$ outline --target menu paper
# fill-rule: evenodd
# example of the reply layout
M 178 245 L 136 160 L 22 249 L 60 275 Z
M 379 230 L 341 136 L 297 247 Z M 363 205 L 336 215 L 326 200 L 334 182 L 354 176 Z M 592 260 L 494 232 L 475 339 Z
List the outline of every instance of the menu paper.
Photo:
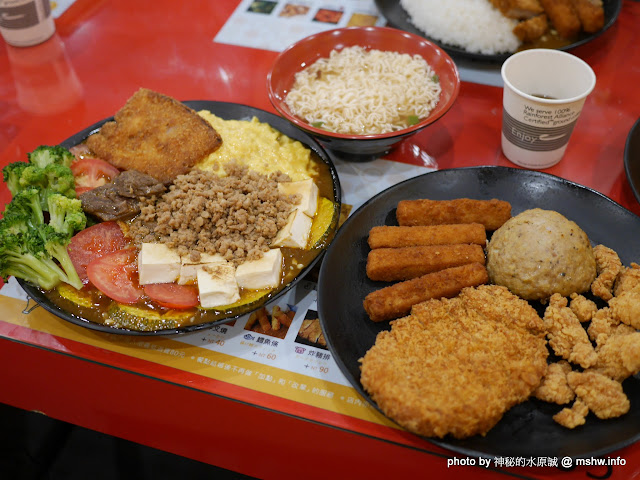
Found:
M 331 2 L 311 0 L 243 0 L 214 38 L 216 42 L 280 52 L 291 44 L 307 36 L 329 30 L 351 26 L 384 26 L 386 21 L 376 8 L 373 0 L 347 0 L 340 2 Z

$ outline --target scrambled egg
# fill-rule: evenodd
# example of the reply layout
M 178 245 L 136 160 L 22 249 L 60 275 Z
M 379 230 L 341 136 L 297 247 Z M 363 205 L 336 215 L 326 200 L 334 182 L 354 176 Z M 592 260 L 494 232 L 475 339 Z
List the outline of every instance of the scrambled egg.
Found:
M 293 181 L 304 180 L 310 178 L 318 173 L 317 168 L 311 158 L 311 151 L 301 143 L 289 138 L 265 123 L 261 123 L 255 116 L 251 121 L 239 120 L 223 120 L 205 109 L 197 113 L 210 123 L 223 139 L 221 147 L 197 165 L 200 169 L 207 170 L 223 171 L 223 165 L 230 161 L 246 165 L 253 170 L 266 175 L 279 171 L 288 175 Z

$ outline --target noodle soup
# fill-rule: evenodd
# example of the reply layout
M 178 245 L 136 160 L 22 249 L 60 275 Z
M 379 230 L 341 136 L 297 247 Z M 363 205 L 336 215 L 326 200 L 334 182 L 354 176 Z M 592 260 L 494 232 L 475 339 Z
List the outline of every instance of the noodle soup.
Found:
M 341 134 L 362 135 L 380 134 L 402 130 L 418 123 L 429 115 L 438 103 L 442 91 L 438 76 L 422 56 L 373 49 L 368 50 L 360 46 L 352 46 L 337 50 L 332 50 L 328 58 L 322 58 L 295 75 L 295 82 L 284 100 L 292 113 L 314 127 Z

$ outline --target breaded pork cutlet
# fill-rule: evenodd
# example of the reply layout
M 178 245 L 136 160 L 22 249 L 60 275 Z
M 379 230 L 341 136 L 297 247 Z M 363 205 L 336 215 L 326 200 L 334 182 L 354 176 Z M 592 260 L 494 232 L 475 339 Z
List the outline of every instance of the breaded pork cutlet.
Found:
M 115 115 L 114 120 L 104 124 L 99 132 L 88 137 L 87 145 L 94 154 L 122 170 L 135 170 L 152 176 L 162 182 L 170 182 L 178 175 L 187 173 L 196 163 L 220 147 L 222 139 L 212 126 L 203 119 L 193 110 L 174 99 L 148 89 L 139 89 Z
M 450 299 L 434 299 L 415 306 L 410 315 L 391 322 L 391 330 L 379 333 L 374 344 L 361 360 L 361 383 L 386 415 L 411 432 L 427 437 L 442 437 L 449 434 L 457 438 L 464 438 L 479 434 L 486 434 L 511 407 L 526 400 L 537 387 L 546 370 L 548 353 L 544 337 L 542 320 L 528 303 L 512 294 L 503 286 L 486 285 L 466 288 L 457 297 Z

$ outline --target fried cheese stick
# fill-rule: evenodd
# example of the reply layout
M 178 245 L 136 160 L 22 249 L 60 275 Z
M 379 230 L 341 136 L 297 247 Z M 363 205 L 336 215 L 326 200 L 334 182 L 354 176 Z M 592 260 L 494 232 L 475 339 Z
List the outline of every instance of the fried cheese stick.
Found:
M 433 200 L 427 199 L 403 200 L 398 203 L 396 213 L 396 218 L 400 226 L 458 224 L 479 223 L 483 224 L 487 230 L 496 230 L 511 217 L 511 206 L 509 202 L 495 199 L 489 200 L 477 200 L 465 198 L 450 200 Z
M 478 223 L 466 224 L 421 226 L 375 226 L 369 231 L 368 244 L 371 249 L 388 247 L 393 248 L 412 246 L 425 245 L 470 244 L 486 245 L 486 231 L 483 225 Z
M 366 296 L 363 302 L 364 309 L 372 321 L 377 322 L 401 317 L 409 314 L 413 306 L 430 299 L 451 298 L 458 294 L 463 288 L 488 283 L 488 276 L 485 266 L 479 263 L 472 263 L 462 266 L 449 268 L 428 274 L 414 279 L 401 282 L 392 285 L 372 292 Z
M 434 245 L 393 248 L 379 248 L 370 251 L 367 259 L 366 272 L 369 279 L 376 281 L 385 281 L 389 282 L 410 279 L 447 268 L 473 263 L 485 264 L 485 255 L 482 246 L 473 244 L 456 244 L 454 245 Z

